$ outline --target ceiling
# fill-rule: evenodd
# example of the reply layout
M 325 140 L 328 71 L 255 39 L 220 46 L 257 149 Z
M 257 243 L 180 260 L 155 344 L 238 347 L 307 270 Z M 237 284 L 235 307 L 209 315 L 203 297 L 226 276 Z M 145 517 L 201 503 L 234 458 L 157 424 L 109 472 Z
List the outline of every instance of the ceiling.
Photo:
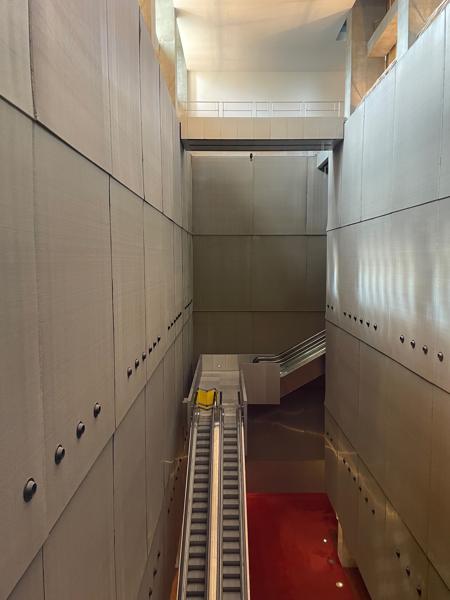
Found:
M 324 71 L 343 70 L 344 64 L 345 42 L 335 41 L 347 14 L 355 0 L 174 0 L 180 34 L 188 69 L 196 71 Z

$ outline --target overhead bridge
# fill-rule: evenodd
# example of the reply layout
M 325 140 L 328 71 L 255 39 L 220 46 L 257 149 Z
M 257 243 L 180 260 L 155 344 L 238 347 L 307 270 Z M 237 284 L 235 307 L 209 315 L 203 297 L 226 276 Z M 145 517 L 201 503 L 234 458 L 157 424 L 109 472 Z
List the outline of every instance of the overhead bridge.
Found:
M 209 370 L 201 367 L 208 358 L 199 362 L 190 395 L 187 399 L 190 417 L 190 436 L 178 589 L 178 600 L 197 598 L 212 600 L 249 600 L 248 557 L 245 473 L 245 428 L 246 406 L 245 390 L 241 390 L 239 372 L 234 370 L 220 371 L 222 364 L 214 371 L 212 358 Z

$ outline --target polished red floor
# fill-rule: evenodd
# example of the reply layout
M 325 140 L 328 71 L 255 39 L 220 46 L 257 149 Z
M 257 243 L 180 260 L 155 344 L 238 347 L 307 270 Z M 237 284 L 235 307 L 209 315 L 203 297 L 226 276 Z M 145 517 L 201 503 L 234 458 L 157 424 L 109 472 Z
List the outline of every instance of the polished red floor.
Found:
M 357 583 L 350 570 L 342 569 L 336 551 L 337 521 L 326 494 L 251 494 L 247 495 L 251 596 L 252 600 L 352 600 L 368 597 L 365 593 L 359 593 Z M 343 583 L 342 588 L 335 585 L 339 582 Z

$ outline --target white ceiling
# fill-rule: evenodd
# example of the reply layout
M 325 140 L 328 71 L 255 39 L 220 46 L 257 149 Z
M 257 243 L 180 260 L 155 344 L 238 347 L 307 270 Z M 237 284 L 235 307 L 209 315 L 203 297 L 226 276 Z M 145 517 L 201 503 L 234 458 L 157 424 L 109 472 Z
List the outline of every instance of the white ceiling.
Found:
M 174 0 L 180 34 L 188 69 L 196 71 L 323 71 L 340 70 L 344 68 L 345 42 L 337 42 L 336 38 L 354 0 Z

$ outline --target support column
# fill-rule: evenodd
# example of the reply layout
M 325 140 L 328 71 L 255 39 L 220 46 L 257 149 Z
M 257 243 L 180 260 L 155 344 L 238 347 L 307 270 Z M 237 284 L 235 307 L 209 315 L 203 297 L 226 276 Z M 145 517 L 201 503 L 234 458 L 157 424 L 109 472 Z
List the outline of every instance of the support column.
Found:
M 403 55 L 414 42 L 432 14 L 443 0 L 397 0 L 398 4 L 398 19 L 397 42 L 397 58 Z

